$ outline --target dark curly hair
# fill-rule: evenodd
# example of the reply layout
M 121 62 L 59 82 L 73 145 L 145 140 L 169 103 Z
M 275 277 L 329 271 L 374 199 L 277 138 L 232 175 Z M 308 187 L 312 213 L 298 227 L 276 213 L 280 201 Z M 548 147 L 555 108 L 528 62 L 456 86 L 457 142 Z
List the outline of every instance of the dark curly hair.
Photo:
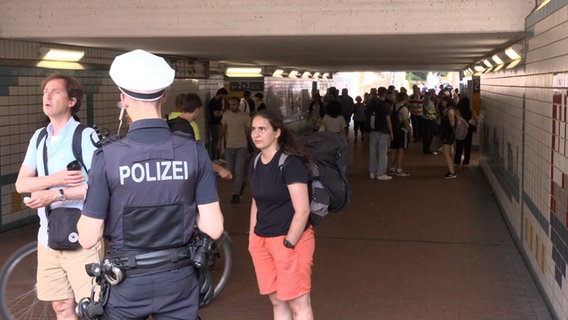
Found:
M 251 121 L 255 118 L 260 117 L 268 121 L 274 131 L 280 128 L 280 135 L 277 141 L 280 146 L 286 154 L 295 156 L 299 158 L 310 168 L 309 164 L 311 164 L 311 156 L 308 150 L 299 143 L 295 133 L 287 128 L 284 123 L 281 115 L 272 110 L 264 109 L 259 111 L 252 117 Z

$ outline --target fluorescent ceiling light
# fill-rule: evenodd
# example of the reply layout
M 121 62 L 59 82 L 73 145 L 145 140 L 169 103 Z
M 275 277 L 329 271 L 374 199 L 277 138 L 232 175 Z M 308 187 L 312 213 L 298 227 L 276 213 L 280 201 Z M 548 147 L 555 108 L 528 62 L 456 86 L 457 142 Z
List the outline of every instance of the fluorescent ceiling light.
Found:
M 319 72 L 315 72 L 312 76 L 312 78 L 317 79 L 320 75 L 320 73 Z
M 274 77 L 282 77 L 284 72 L 285 71 L 281 69 L 277 69 L 277 71 L 276 69 L 272 75 Z
M 329 78 L 329 72 L 328 74 L 327 72 L 323 74 L 322 77 L 322 78 L 327 79 Z
M 503 60 L 497 55 L 499 54 L 496 54 L 492 56 L 492 60 L 498 65 L 500 65 L 504 64 Z
M 259 67 L 243 67 L 245 68 L 237 67 L 228 67 L 226 71 L 226 76 L 231 77 L 262 77 L 262 76 L 261 72 L 263 70 Z
M 298 73 L 298 71 L 294 70 L 292 70 L 288 75 L 288 77 L 297 77 Z
M 78 50 L 57 49 L 47 48 L 40 48 L 40 54 L 43 60 L 55 61 L 59 61 L 76 62 L 82 59 L 84 55 L 84 51 Z
M 311 72 L 307 71 L 305 71 L 302 75 L 301 77 L 304 78 L 310 78 L 311 76 Z
M 496 71 L 494 72 L 501 70 L 504 66 L 504 64 L 501 64 L 497 65 L 493 71 Z
M 551 1 L 552 0 L 546 0 L 544 1 L 539 5 L 535 11 L 537 11 L 541 9 Z
M 480 65 L 478 65 L 474 67 L 475 71 L 477 72 L 481 72 L 485 71 L 486 68 Z
M 487 59 L 485 59 L 483 63 L 489 68 L 491 68 L 493 66 L 489 60 Z
M 507 65 L 506 69 L 510 69 L 516 67 L 522 60 L 520 59 L 518 59 L 513 61 L 508 65 Z
M 82 70 L 85 68 L 79 63 L 75 62 L 53 61 L 41 61 L 36 64 L 36 66 L 41 68 L 56 69 L 63 69 L 78 70 Z
M 519 53 L 512 47 L 510 47 L 505 50 L 505 54 L 512 60 L 517 60 L 521 59 L 521 57 Z

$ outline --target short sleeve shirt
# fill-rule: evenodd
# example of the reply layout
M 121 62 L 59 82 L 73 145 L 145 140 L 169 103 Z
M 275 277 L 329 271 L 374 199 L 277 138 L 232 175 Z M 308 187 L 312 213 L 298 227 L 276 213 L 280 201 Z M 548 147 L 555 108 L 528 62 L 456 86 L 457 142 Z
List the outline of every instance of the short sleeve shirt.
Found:
M 45 176 L 43 156 L 44 145 L 47 145 L 47 159 L 48 173 L 52 174 L 66 168 L 67 164 L 75 159 L 72 150 L 72 142 L 75 129 L 80 124 L 71 117 L 61 130 L 54 136 L 52 124 L 47 125 L 47 136 L 38 145 L 37 140 L 40 132 L 43 128 L 38 129 L 33 135 L 29 143 L 23 163 L 24 166 L 37 170 L 39 176 Z M 92 155 L 96 148 L 91 141 L 91 135 L 95 133 L 93 128 L 85 128 L 82 133 L 82 142 L 81 146 L 83 161 L 87 168 L 83 168 L 83 175 L 86 182 L 88 179 L 87 171 L 91 166 Z M 47 247 L 47 218 L 45 212 L 45 208 L 38 208 L 38 214 L 40 221 L 40 227 L 38 233 L 38 241 Z M 83 204 L 83 200 L 68 200 L 64 201 L 57 201 L 51 204 L 51 208 L 66 207 L 82 208 Z M 56 186 L 51 189 L 66 188 L 63 186 Z
M 90 177 L 88 193 L 83 210 L 83 214 L 92 218 L 105 219 L 108 212 L 111 194 L 110 195 L 106 173 L 104 155 L 101 149 L 93 156 L 93 166 L 90 172 Z M 211 163 L 204 147 L 201 143 L 197 143 L 198 174 L 196 184 L 195 198 L 197 205 L 212 203 L 218 201 L 218 195 L 216 187 L 216 178 L 214 173 L 211 168 Z M 170 136 L 169 130 L 164 122 L 152 122 L 152 120 L 140 120 L 135 122 L 130 126 L 128 134 L 149 143 L 156 143 L 161 140 Z
M 224 113 L 221 123 L 227 126 L 226 143 L 226 148 L 246 148 L 248 144 L 248 127 L 250 119 L 249 114 L 241 111 L 237 112 L 228 111 Z
M 288 189 L 288 185 L 296 183 L 308 183 L 308 172 L 301 159 L 294 156 L 288 156 L 281 171 L 278 165 L 279 160 L 282 150 L 277 152 L 269 163 L 263 164 L 260 158 L 256 163 L 256 168 L 254 159 L 250 161 L 249 170 L 249 177 L 251 193 L 256 203 L 257 211 L 256 215 L 257 219 L 254 229 L 255 234 L 262 237 L 273 237 L 287 234 L 289 229 L 295 212 L 292 203 Z

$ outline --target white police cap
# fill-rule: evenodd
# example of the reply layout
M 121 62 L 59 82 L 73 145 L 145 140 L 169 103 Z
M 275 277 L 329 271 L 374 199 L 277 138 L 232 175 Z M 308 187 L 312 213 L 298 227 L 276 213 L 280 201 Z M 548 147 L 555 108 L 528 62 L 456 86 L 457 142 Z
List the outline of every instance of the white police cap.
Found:
M 147 101 L 154 101 L 162 97 L 166 90 L 174 80 L 175 72 L 164 59 L 141 49 L 137 49 L 120 55 L 115 58 L 110 68 L 109 74 L 122 93 L 136 100 Z

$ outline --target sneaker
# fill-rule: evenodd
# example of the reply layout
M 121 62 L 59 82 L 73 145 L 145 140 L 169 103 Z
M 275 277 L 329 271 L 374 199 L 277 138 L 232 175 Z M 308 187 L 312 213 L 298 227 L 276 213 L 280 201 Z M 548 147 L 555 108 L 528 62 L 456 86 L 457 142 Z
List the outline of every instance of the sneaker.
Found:
M 377 177 L 378 180 L 387 181 L 392 179 L 392 177 L 386 174 L 383 174 Z
M 232 196 L 231 203 L 233 204 L 240 203 L 240 196 L 235 194 L 233 195 Z
M 395 168 L 391 168 L 389 171 L 389 174 L 392 175 L 396 175 L 396 169 Z
M 410 176 L 410 174 L 401 169 L 397 169 L 396 174 L 397 176 L 404 177 Z
M 447 172 L 445 176 L 444 174 L 444 179 L 453 179 L 457 178 L 457 175 L 455 173 L 453 174 L 449 172 Z
M 376 174 L 372 173 L 371 172 L 369 176 L 371 180 L 372 179 L 376 179 L 377 175 L 376 177 Z

